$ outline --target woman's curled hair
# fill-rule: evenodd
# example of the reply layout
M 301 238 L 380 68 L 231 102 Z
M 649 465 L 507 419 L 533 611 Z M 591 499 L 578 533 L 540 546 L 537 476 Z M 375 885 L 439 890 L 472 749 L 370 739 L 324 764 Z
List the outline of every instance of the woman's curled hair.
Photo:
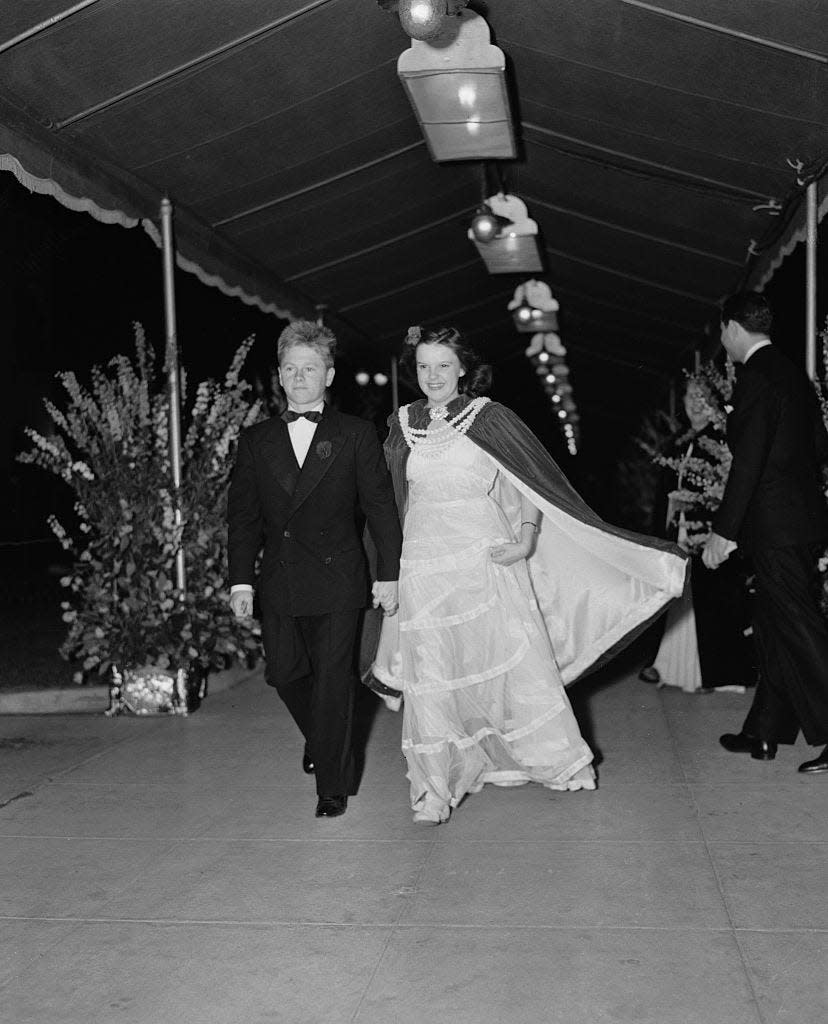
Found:
M 479 354 L 466 340 L 456 328 L 441 326 L 430 329 L 418 328 L 409 328 L 400 360 L 400 368 L 407 381 L 412 384 L 417 382 L 416 358 L 418 344 L 437 344 L 446 346 L 455 353 L 464 372 L 459 380 L 458 389 L 460 393 L 468 395 L 472 398 L 487 394 L 491 386 L 492 375 L 491 366 L 483 362 Z

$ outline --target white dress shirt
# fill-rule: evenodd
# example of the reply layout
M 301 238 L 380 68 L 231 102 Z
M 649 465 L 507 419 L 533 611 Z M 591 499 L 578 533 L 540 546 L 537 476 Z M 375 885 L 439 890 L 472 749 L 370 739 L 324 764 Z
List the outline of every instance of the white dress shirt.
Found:
M 302 468 L 318 425 L 305 417 L 301 417 L 286 425 L 291 443 L 298 465 Z M 246 591 L 252 593 L 254 587 L 250 584 L 236 584 L 231 587 L 231 593 Z M 322 412 L 324 408 L 324 400 L 310 409 L 302 411 L 315 411 Z
M 304 417 L 302 417 L 287 425 L 289 435 L 298 465 L 302 467 L 308 452 L 318 425 Z M 312 408 L 304 411 L 315 411 L 322 412 L 324 408 L 324 401 Z

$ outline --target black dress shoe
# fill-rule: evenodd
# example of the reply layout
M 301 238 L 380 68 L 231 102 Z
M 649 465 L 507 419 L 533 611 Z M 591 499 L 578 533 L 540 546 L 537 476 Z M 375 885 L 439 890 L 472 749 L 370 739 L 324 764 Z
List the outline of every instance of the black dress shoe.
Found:
M 798 768 L 799 773 L 814 774 L 828 772 L 828 747 L 827 745 L 820 755 L 815 759 L 802 763 Z
M 307 744 L 304 749 L 302 761 L 302 769 L 307 774 L 313 774 L 315 770 L 315 765 L 310 755 Z
M 751 757 L 758 760 L 772 760 L 776 757 L 777 743 L 760 739 L 741 732 L 737 734 L 723 734 L 720 738 L 720 744 L 730 752 L 745 752 L 750 753 Z
M 343 815 L 346 811 L 347 797 L 341 795 L 319 796 L 315 816 L 318 817 L 335 817 Z

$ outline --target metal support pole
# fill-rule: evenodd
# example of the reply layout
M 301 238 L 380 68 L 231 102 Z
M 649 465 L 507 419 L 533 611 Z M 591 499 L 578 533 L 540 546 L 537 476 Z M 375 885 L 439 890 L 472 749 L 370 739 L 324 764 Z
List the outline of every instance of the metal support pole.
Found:
M 393 411 L 396 412 L 399 408 L 398 368 L 398 359 L 396 355 L 391 355 L 390 366 L 391 371 L 390 375 L 392 403 Z
M 817 363 L 816 346 L 817 333 L 816 326 L 817 286 L 817 199 L 818 181 L 813 181 L 808 186 L 806 192 L 806 370 L 810 380 L 815 380 Z
M 169 199 L 164 197 L 161 204 L 161 222 L 164 300 L 166 339 L 166 369 L 168 381 L 169 421 L 169 443 L 173 492 L 175 503 L 174 513 L 176 526 L 180 528 L 183 520 L 180 502 L 181 468 L 180 382 L 176 322 L 174 277 L 175 257 L 173 231 L 173 207 Z M 186 574 L 183 545 L 176 551 L 176 585 L 183 601 L 186 589 Z

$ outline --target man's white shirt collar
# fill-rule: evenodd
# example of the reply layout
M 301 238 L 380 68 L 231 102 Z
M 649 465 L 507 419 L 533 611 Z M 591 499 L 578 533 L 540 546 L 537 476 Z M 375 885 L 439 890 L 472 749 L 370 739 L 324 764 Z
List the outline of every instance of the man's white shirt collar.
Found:
M 753 354 L 758 350 L 771 344 L 770 339 L 762 339 L 754 344 L 746 353 L 742 363 L 746 364 Z

